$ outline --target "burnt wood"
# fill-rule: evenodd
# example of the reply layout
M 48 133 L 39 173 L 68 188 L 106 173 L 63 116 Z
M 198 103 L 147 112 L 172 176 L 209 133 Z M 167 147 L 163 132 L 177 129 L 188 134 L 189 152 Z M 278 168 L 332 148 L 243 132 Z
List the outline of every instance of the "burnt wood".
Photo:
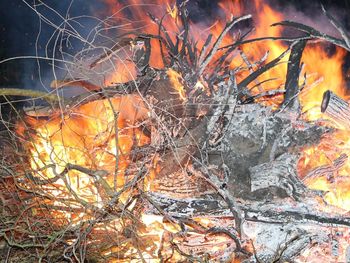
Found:
M 292 47 L 288 63 L 285 87 L 286 92 L 284 98 L 282 105 L 292 110 L 296 111 L 300 111 L 300 105 L 298 100 L 299 86 L 299 78 L 301 67 L 300 62 L 301 64 L 301 59 L 307 40 L 301 40 Z
M 350 110 L 349 103 L 338 96 L 334 93 L 329 90 L 324 93 L 322 102 L 321 107 L 321 112 L 322 112 L 331 118 L 340 128 L 345 129 L 350 129 Z

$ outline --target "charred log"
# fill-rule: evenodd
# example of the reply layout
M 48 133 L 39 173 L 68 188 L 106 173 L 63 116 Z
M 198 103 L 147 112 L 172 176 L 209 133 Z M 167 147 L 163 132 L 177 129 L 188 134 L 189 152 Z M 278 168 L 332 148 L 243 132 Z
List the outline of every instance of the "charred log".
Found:
M 266 189 L 252 194 L 251 187 L 252 182 L 251 173 L 256 168 L 252 168 L 261 165 L 269 167 L 274 167 L 276 158 L 282 165 L 283 161 L 289 163 L 287 160 L 289 155 L 282 155 L 288 151 L 293 155 L 288 174 L 294 174 L 293 185 L 298 181 L 297 178 L 296 167 L 298 152 L 301 147 L 317 143 L 323 134 L 329 131 L 327 128 L 310 125 L 306 123 L 298 125 L 287 115 L 283 114 L 277 114 L 266 108 L 254 104 L 237 107 L 232 116 L 224 116 L 230 120 L 218 145 L 214 145 L 208 150 L 209 163 L 221 167 L 225 164 L 230 172 L 228 176 L 228 189 L 236 196 L 248 198 L 273 198 L 273 191 Z M 295 187 L 301 190 L 300 185 Z M 279 176 L 284 176 L 282 171 Z M 253 178 L 258 178 L 258 176 L 253 176 Z

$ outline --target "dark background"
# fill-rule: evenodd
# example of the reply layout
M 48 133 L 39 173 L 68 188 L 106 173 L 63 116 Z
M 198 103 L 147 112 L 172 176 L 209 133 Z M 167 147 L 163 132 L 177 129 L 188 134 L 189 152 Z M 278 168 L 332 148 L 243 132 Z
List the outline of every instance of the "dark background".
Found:
M 44 22 L 40 22 L 39 16 L 23 0 L 0 0 L 0 30 L 1 34 L 0 43 L 0 60 L 20 56 L 44 56 L 53 57 L 54 48 L 54 40 L 56 36 L 54 27 Z M 45 89 L 38 83 L 39 73 L 39 62 L 40 64 L 40 73 L 43 78 L 50 67 L 50 62 L 46 61 L 39 61 L 31 58 L 25 59 L 16 59 L 0 64 L 0 87 L 14 86 L 24 88 Z M 95 0 L 74 0 L 72 5 L 69 10 L 69 16 L 74 17 L 84 15 L 93 15 L 95 9 L 101 9 L 105 6 L 97 4 Z M 41 5 L 38 0 L 26 0 L 26 2 L 32 6 L 36 4 L 37 10 L 43 14 L 53 22 L 59 25 L 63 20 L 55 12 Z M 65 16 L 69 7 L 71 0 L 46 0 L 45 2 L 60 14 Z M 83 26 L 79 31 L 84 34 Z M 84 24 L 84 19 L 79 20 Z M 81 27 L 75 24 L 77 28 Z

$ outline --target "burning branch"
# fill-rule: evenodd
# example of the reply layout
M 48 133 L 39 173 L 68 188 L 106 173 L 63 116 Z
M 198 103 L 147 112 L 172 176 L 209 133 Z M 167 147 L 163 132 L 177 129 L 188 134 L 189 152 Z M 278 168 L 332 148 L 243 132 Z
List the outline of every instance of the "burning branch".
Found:
M 304 106 L 300 95 L 299 79 L 302 69 L 302 56 L 308 39 L 322 38 L 341 46 L 348 46 L 347 39 L 339 40 L 300 23 L 285 21 L 273 24 L 292 27 L 307 34 L 302 37 L 288 38 L 290 45 L 280 47 L 281 52 L 270 58 L 267 50 L 253 58 L 244 46 L 250 43 L 258 44 L 263 38 L 244 39 L 253 31 L 235 32 L 234 26 L 253 17 L 249 15 L 232 18 L 224 23 L 216 35 L 212 32 L 196 40 L 185 2 L 173 8 L 160 18 L 142 10 L 146 15 L 140 21 L 152 21 L 149 32 L 146 27 L 119 35 L 111 49 L 103 48 L 103 54 L 88 64 L 88 70 L 98 70 L 107 61 L 112 62 L 122 50 L 131 55 L 127 59 L 135 73 L 135 78 L 125 82 L 103 86 L 97 85 L 94 79 L 75 77 L 73 73 L 66 79 L 52 81 L 51 86 L 56 89 L 69 86 L 83 86 L 87 91 L 70 98 L 61 98 L 53 94 L 12 89 L 4 90 L 0 95 L 18 95 L 44 98 L 51 104 L 25 108 L 24 122 L 17 122 L 12 151 L 16 158 L 10 161 L 4 160 L 4 168 L 12 163 L 11 169 L 0 169 L 1 202 L 2 206 L 0 235 L 8 247 L 23 255 L 28 251 L 38 254 L 40 260 L 54 261 L 145 262 L 149 260 L 218 262 L 240 260 L 270 262 L 296 259 L 305 247 L 310 248 L 320 234 L 319 224 L 325 229 L 323 233 L 331 233 L 330 224 L 349 229 L 350 223 L 343 210 L 333 208 L 325 203 L 324 192 L 309 189 L 299 177 L 300 153 L 308 147 L 317 145 L 331 129 L 294 115 Z M 322 112 L 347 128 L 349 103 L 327 90 L 322 101 Z M 348 155 L 341 154 L 331 165 L 315 168 L 304 179 L 320 177 L 326 172 L 329 179 L 344 168 Z M 282 76 L 265 76 L 283 64 L 289 51 L 288 67 L 283 73 L 284 83 L 271 82 Z M 285 237 L 285 242 L 276 242 L 274 249 L 265 249 L 261 244 L 270 243 L 267 238 L 277 234 Z M 164 64 L 161 68 L 153 65 L 155 57 Z M 259 104 L 260 99 L 267 99 L 267 105 Z M 239 64 L 233 59 L 240 54 Z M 344 30 L 330 18 L 339 30 Z M 265 37 L 276 40 L 282 37 Z M 271 255 L 264 251 L 274 251 Z
M 199 70 L 198 75 L 202 75 L 207 65 L 208 65 L 212 58 L 219 48 L 223 39 L 233 26 L 239 22 L 246 20 L 251 18 L 251 15 L 248 15 L 233 19 L 228 23 L 227 23 L 225 27 L 213 45 L 213 46 L 209 52 L 202 60 L 200 58 L 199 63 Z

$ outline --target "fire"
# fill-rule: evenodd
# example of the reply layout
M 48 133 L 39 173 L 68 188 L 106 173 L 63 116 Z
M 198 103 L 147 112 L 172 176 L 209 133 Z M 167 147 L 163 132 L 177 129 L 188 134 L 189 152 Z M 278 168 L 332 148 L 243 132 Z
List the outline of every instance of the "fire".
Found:
M 314 176 L 310 176 L 304 180 L 309 187 L 313 189 L 325 191 L 324 199 L 330 204 L 342 208 L 347 212 L 350 204 L 350 186 L 347 179 L 350 174 L 350 164 L 348 158 L 341 166 L 336 167 L 335 163 L 342 155 L 349 156 L 349 144 L 350 146 L 349 133 L 347 130 L 339 130 L 330 135 L 323 138 L 319 145 L 311 147 L 305 150 L 302 157 L 299 162 L 299 172 L 303 178 L 314 171 L 316 171 L 319 166 L 327 168 L 325 173 Z
M 167 4 L 167 11 L 173 19 L 177 19 L 178 17 L 178 9 L 176 4 L 175 3 L 172 7 L 168 2 Z
M 306 87 L 304 92 L 301 93 L 300 97 L 301 103 L 303 106 L 303 110 L 306 114 L 306 118 L 310 120 L 316 120 L 324 117 L 320 111 L 323 93 L 328 90 L 332 91 L 344 98 L 348 98 L 346 91 L 346 85 L 342 67 L 346 52 L 342 48 L 337 48 L 333 54 L 329 54 L 320 46 L 310 45 L 305 50 L 302 59 L 305 64 L 305 73 L 309 76 L 307 80 L 311 86 L 310 88 Z M 313 87 L 312 83 L 319 83 Z
M 120 191 L 126 183 L 131 180 L 126 172 L 130 164 L 130 154 L 134 147 L 141 147 L 150 143 L 150 138 L 143 133 L 142 129 L 136 126 L 137 121 L 146 120 L 149 116 L 149 110 L 140 96 L 134 95 L 98 100 L 70 109 L 66 112 L 53 114 L 51 118 L 45 120 L 29 118 L 26 121 L 32 132 L 26 146 L 31 156 L 30 163 L 32 169 L 37 172 L 35 176 L 41 180 L 59 178 L 50 187 L 50 195 L 58 197 L 74 196 L 85 202 L 101 208 L 114 191 Z M 301 74 L 300 85 L 304 82 L 303 75 L 306 75 L 306 85 L 300 92 L 300 100 L 304 118 L 313 121 L 323 118 L 320 107 L 324 91 L 330 90 L 347 99 L 342 67 L 345 53 L 340 47 L 330 54 L 320 45 L 312 43 L 307 46 L 303 54 L 302 60 L 305 65 Z M 104 0 L 109 9 L 111 17 L 125 26 L 122 30 L 129 31 L 137 28 L 148 34 L 158 35 L 159 27 L 156 22 L 146 11 L 165 13 L 162 23 L 170 39 L 176 41 L 176 33 L 183 32 L 183 25 L 178 15 L 181 11 L 173 1 L 157 1 L 150 4 L 140 4 L 139 1 L 129 0 L 127 5 L 120 5 L 120 1 Z M 332 137 L 325 137 L 319 145 L 304 150 L 299 163 L 299 168 L 302 179 L 310 170 L 323 165 L 334 166 L 334 161 L 342 154 L 350 155 L 350 137 L 348 131 L 333 132 Z M 287 49 L 287 45 L 281 41 L 266 40 L 243 45 L 239 50 L 242 56 L 235 56 L 229 64 L 230 68 L 245 67 L 245 72 L 237 76 L 238 82 L 244 79 L 249 73 L 282 54 Z M 306 178 L 305 183 L 311 188 L 325 191 L 325 200 L 330 204 L 347 209 L 350 205 L 350 184 L 347 179 L 350 174 L 350 162 L 347 161 L 342 168 L 334 174 L 331 180 L 326 176 Z M 255 0 L 255 32 L 249 37 L 254 38 L 284 35 L 281 27 L 270 27 L 270 25 L 283 20 L 283 15 L 259 0 Z M 260 77 L 253 83 L 247 87 L 253 95 L 269 90 L 283 89 L 287 69 L 288 55 L 279 64 Z M 168 238 L 180 231 L 174 224 L 166 223 L 163 216 L 151 216 L 142 214 L 141 220 L 148 230 L 145 235 L 155 241 L 158 251 L 162 240 Z M 115 62 L 115 70 L 107 78 L 107 84 L 132 80 L 137 74 L 134 64 L 124 58 L 131 55 L 136 47 L 130 44 L 129 49 L 121 59 Z M 189 35 L 201 49 L 210 33 L 216 38 L 225 26 L 224 18 L 209 26 L 191 24 Z M 151 39 L 150 67 L 164 69 L 163 56 L 169 57 L 173 54 L 164 54 L 159 40 Z M 165 69 L 175 91 L 185 102 L 186 94 L 181 74 L 173 69 Z M 221 1 L 219 5 L 228 15 L 246 12 L 239 1 Z M 234 245 L 221 235 L 211 239 L 210 249 L 218 251 L 225 248 L 233 251 Z M 66 217 L 76 223 L 86 217 L 82 214 L 67 214 Z M 268 101 L 259 101 L 268 105 L 279 105 L 283 99 L 282 95 Z M 223 45 L 231 44 L 238 36 L 232 34 L 224 38 Z M 188 247 L 194 246 L 208 237 L 199 234 Z M 74 168 L 76 166 L 100 173 L 91 175 Z M 204 225 L 211 226 L 214 221 L 210 219 L 196 219 Z M 127 203 L 130 193 L 126 192 L 120 196 L 121 203 Z M 147 175 L 151 179 L 155 169 L 149 164 Z M 198 81 L 194 88 L 204 89 L 206 83 Z M 117 247 L 104 252 L 107 255 L 114 253 Z M 19 127 L 23 136 L 27 136 L 23 127 Z M 147 258 L 151 253 L 143 252 L 143 257 Z M 128 10 L 132 10 L 132 17 L 127 17 Z M 256 66 L 253 62 L 266 59 Z M 176 256 L 171 259 L 181 259 L 181 255 Z
M 147 118 L 148 112 L 140 98 L 133 96 L 123 96 L 125 97 L 94 101 L 72 109 L 62 117 L 60 113 L 48 120 L 27 119 L 27 121 L 35 133 L 32 138 L 27 144 L 31 157 L 31 166 L 34 171 L 39 171 L 37 175 L 40 178 L 55 178 L 59 174 L 63 173 L 69 164 L 75 165 L 89 169 L 101 171 L 102 182 L 106 182 L 108 187 L 119 189 L 126 183 L 123 175 L 128 163 L 127 157 L 133 145 L 141 146 L 149 143 L 149 138 L 138 129 L 129 127 L 138 119 Z M 87 202 L 99 205 L 103 198 L 102 194 L 109 194 L 92 187 L 98 179 L 74 169 L 70 169 L 63 177 L 69 182 L 71 189 L 80 198 Z M 58 179 L 55 184 L 56 189 L 54 195 L 64 195 L 67 190 L 66 182 L 62 179 Z
M 303 53 L 302 60 L 304 66 L 299 82 L 300 86 L 304 80 L 302 76 L 306 74 L 306 85 L 300 93 L 299 97 L 305 119 L 312 121 L 327 118 L 320 112 L 323 93 L 329 89 L 345 99 L 349 99 L 344 78 L 344 74 L 342 66 L 344 62 L 346 51 L 337 47 L 331 52 L 326 50 L 322 45 L 309 43 L 306 47 Z M 320 145 L 305 150 L 299 163 L 299 170 L 302 175 L 311 170 L 323 165 L 330 165 L 336 158 L 345 153 L 350 156 L 349 148 L 350 142 L 349 131 L 339 131 L 323 139 Z M 315 177 L 304 182 L 312 189 L 322 190 L 326 192 L 324 199 L 330 204 L 340 207 L 348 211 L 350 203 L 350 186 L 347 182 L 347 178 L 350 174 L 350 163 L 348 160 L 335 177 L 333 181 L 323 177 L 319 178 Z M 276 27 L 271 27 L 270 25 L 283 20 L 283 15 L 279 13 L 263 2 L 255 0 L 255 6 L 257 16 L 255 22 L 256 28 L 252 38 L 283 35 L 282 29 Z M 260 77 L 252 86 L 256 86 L 252 89 L 253 95 L 268 90 L 278 89 L 284 85 L 287 68 L 288 56 L 280 61 L 282 63 L 278 66 L 273 68 Z M 286 50 L 286 45 L 279 41 L 269 41 L 248 44 L 243 46 L 242 51 L 246 54 L 250 61 L 258 61 L 269 51 L 268 58 L 276 58 Z M 231 3 L 229 10 L 242 11 L 242 6 L 235 1 L 221 1 L 221 7 L 225 7 L 227 3 Z M 270 99 L 264 104 L 273 105 L 281 103 L 283 96 L 274 100 Z M 241 64 L 247 62 L 233 60 L 230 66 L 234 68 Z M 257 85 L 264 80 L 272 80 L 267 82 Z M 251 69 L 255 67 L 248 64 L 247 67 Z
M 184 87 L 181 83 L 181 79 L 182 79 L 181 75 L 177 72 L 171 69 L 170 68 L 167 72 L 169 78 L 173 87 L 178 93 L 179 94 L 181 99 L 184 100 L 186 100 L 186 96 Z

